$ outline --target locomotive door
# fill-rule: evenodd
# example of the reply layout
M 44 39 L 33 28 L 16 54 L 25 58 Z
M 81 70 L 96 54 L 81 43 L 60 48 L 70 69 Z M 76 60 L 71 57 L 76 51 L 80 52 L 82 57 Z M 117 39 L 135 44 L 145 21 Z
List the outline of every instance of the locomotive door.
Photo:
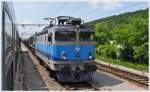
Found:
M 52 33 L 48 33 L 48 38 L 47 47 L 48 55 L 48 59 L 51 59 L 52 51 Z
M 80 57 L 79 59 L 80 55 L 80 50 L 79 37 L 80 29 L 78 27 L 76 30 L 76 45 L 75 50 L 76 54 L 74 55 L 76 55 L 76 59 L 78 59 L 79 61 Z

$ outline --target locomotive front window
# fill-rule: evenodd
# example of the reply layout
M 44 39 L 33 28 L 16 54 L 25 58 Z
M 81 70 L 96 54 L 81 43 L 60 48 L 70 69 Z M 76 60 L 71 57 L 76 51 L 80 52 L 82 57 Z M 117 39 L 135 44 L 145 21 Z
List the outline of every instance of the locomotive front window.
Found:
M 58 41 L 75 41 L 76 39 L 76 32 L 74 31 L 69 32 L 71 31 L 59 31 L 55 33 L 55 40 Z
M 81 42 L 82 41 L 94 41 L 95 35 L 95 33 L 93 32 L 80 32 L 79 37 Z

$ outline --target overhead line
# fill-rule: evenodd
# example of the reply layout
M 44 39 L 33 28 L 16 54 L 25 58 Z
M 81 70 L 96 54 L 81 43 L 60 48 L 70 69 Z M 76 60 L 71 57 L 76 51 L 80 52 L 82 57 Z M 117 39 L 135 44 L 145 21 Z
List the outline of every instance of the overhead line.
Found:
M 16 26 L 46 26 L 50 24 L 48 24 L 16 24 Z
M 118 11 L 129 8 L 130 7 L 131 7 L 141 4 L 139 3 L 140 4 L 136 3 L 135 4 L 129 5 L 125 7 L 111 11 L 112 12 L 104 12 L 103 15 L 107 15 L 108 13 L 108 15 L 114 12 Z M 86 15 L 86 17 L 90 15 L 93 13 L 89 12 L 89 15 Z
M 58 5 L 56 4 L 60 2 L 56 1 L 52 6 L 52 7 L 49 7 L 53 9 L 51 9 L 51 13 L 49 14 L 53 14 L 53 13 L 55 9 L 56 8 L 53 8 L 53 5 Z
M 130 7 L 132 7 L 140 4 L 142 3 L 134 3 L 136 4 L 129 5 L 125 7 L 111 11 L 111 13 L 114 12 L 126 9 Z M 107 12 L 106 13 L 107 15 Z M 109 12 L 108 13 L 109 15 Z
M 56 14 L 57 13 L 58 15 L 59 11 L 60 11 L 68 4 L 70 0 L 67 1 L 62 5 L 58 8 L 57 9 L 54 14 L 55 14 L 54 17 Z

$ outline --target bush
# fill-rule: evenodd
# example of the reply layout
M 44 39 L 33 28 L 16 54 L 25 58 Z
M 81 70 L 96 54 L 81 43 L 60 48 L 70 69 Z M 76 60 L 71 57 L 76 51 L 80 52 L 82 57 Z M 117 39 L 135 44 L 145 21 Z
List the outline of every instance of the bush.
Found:
M 98 46 L 96 51 L 97 51 L 98 54 L 106 57 L 110 57 L 114 59 L 117 57 L 117 51 L 116 53 L 117 49 L 115 45 L 108 44 L 104 44 L 106 45 L 100 45 Z
M 148 64 L 148 43 L 145 43 L 135 49 L 134 54 L 135 61 Z

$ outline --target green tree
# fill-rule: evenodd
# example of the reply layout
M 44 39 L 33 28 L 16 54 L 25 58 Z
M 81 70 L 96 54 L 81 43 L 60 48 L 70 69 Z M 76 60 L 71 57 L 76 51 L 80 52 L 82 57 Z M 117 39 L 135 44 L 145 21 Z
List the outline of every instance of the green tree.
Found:
M 109 44 L 104 44 L 106 45 L 99 45 L 97 48 L 97 52 L 98 54 L 106 57 L 110 57 L 114 59 L 117 58 L 117 48 L 116 47 L 118 46 L 111 44 L 113 45 Z
M 139 63 L 144 63 L 148 64 L 148 42 L 145 42 L 145 43 L 141 45 L 134 50 L 134 56 L 135 60 Z
M 99 23 L 97 24 L 96 25 L 96 29 L 95 27 L 96 31 L 96 39 L 99 44 L 102 44 L 109 43 L 109 42 L 112 37 L 109 26 L 107 25 L 109 24 L 103 23 Z

